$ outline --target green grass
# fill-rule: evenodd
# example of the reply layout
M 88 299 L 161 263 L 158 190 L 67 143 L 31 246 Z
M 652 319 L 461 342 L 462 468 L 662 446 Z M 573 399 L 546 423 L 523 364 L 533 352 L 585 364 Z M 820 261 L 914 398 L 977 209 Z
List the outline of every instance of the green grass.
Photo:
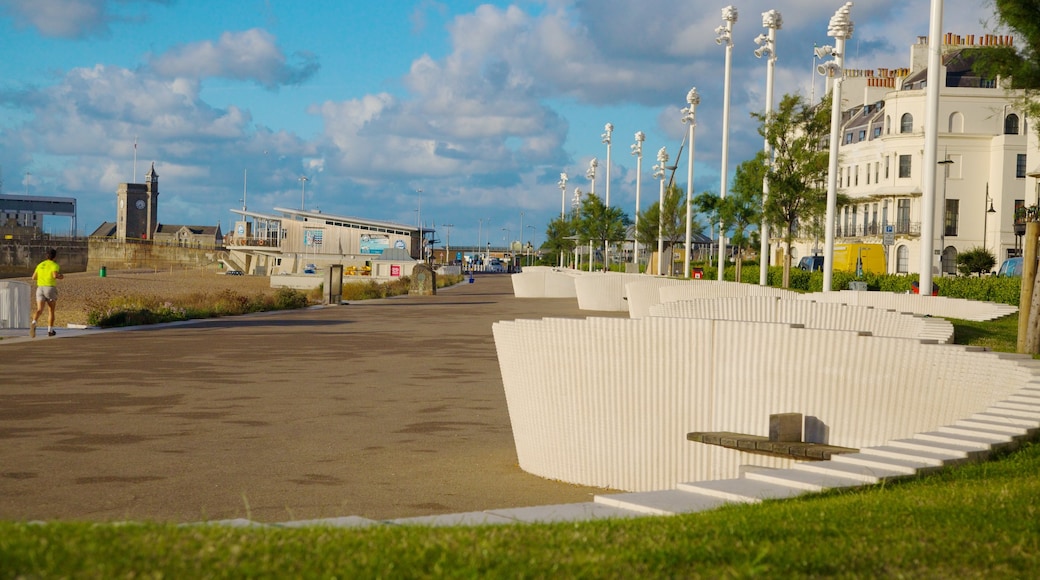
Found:
M 1040 445 L 1027 443 L 1020 449 L 989 462 L 948 468 L 938 473 L 901 482 L 752 505 L 736 505 L 698 514 L 574 523 L 442 528 L 383 526 L 362 529 L 312 528 L 237 528 L 203 525 L 0 522 L 0 578 L 65 577 L 129 578 L 134 577 L 216 578 L 227 577 L 576 577 L 597 578 L 674 577 L 687 578 L 796 577 L 1033 578 L 1040 570 Z M 1014 351 L 1018 317 L 1012 316 L 985 324 L 954 320 L 958 343 Z
M 140 296 L 121 297 L 100 305 L 92 305 L 87 314 L 87 324 L 104 328 L 151 324 L 234 315 L 266 311 L 305 308 L 308 304 L 308 298 L 304 293 L 288 288 L 281 288 L 273 295 L 259 294 L 248 296 L 229 290 L 224 290 L 218 293 L 198 293 L 182 298 L 167 300 L 156 297 Z
M 385 526 L 363 529 L 312 528 L 306 529 L 255 528 L 245 529 L 203 525 L 115 524 L 64 523 L 56 524 L 0 523 L 0 577 L 247 577 L 682 577 L 686 578 L 767 577 L 819 577 L 1027 578 L 1040 571 L 1040 490 L 1040 445 L 1029 445 L 1001 460 L 955 468 L 912 481 L 757 505 L 737 505 L 699 514 L 567 524 L 436 528 Z

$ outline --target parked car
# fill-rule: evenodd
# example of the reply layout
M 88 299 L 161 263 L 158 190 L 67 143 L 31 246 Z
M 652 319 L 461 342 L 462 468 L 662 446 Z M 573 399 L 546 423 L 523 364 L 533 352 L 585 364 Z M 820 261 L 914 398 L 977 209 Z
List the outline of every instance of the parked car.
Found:
M 488 262 L 488 264 L 485 270 L 486 272 L 497 273 L 504 273 L 506 270 L 504 263 L 500 259 L 496 258 L 491 258 Z
M 245 274 L 240 270 L 233 269 L 231 270 L 227 270 L 224 274 L 231 276 L 241 276 Z
M 1018 277 L 1022 276 L 1023 257 L 1013 257 L 1005 260 L 1001 265 L 996 276 Z
M 798 264 L 798 269 L 806 271 L 822 271 L 824 262 L 824 256 L 813 255 L 815 256 L 806 256 L 801 258 Z

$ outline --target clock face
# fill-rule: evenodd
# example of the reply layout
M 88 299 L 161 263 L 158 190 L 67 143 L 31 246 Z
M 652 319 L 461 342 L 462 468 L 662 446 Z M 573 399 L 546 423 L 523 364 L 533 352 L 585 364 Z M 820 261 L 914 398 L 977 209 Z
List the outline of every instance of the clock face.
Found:
M 144 201 L 145 200 L 137 200 L 135 204 L 136 208 L 140 210 L 144 209 L 146 205 Z

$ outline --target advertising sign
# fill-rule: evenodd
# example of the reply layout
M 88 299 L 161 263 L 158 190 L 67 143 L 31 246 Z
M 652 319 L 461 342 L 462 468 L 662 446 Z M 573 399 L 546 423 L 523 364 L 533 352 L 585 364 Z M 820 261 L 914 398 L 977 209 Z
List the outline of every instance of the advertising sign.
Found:
M 401 266 L 397 264 L 392 264 L 390 267 L 390 273 L 391 277 L 399 277 L 401 274 Z
M 360 238 L 360 254 L 382 254 L 385 250 L 389 248 L 390 242 L 388 235 L 378 234 L 362 234 Z
M 304 229 L 304 247 L 318 246 L 322 246 L 323 234 L 323 230 L 317 229 Z

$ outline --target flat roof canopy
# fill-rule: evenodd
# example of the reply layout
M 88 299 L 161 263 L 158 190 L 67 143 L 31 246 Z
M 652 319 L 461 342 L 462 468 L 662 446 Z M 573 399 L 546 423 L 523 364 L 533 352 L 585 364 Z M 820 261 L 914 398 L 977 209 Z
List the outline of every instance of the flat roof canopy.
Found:
M 25 196 L 7 195 L 0 195 L 0 211 L 15 212 L 27 212 L 68 217 L 76 217 L 76 199 L 63 197 Z

